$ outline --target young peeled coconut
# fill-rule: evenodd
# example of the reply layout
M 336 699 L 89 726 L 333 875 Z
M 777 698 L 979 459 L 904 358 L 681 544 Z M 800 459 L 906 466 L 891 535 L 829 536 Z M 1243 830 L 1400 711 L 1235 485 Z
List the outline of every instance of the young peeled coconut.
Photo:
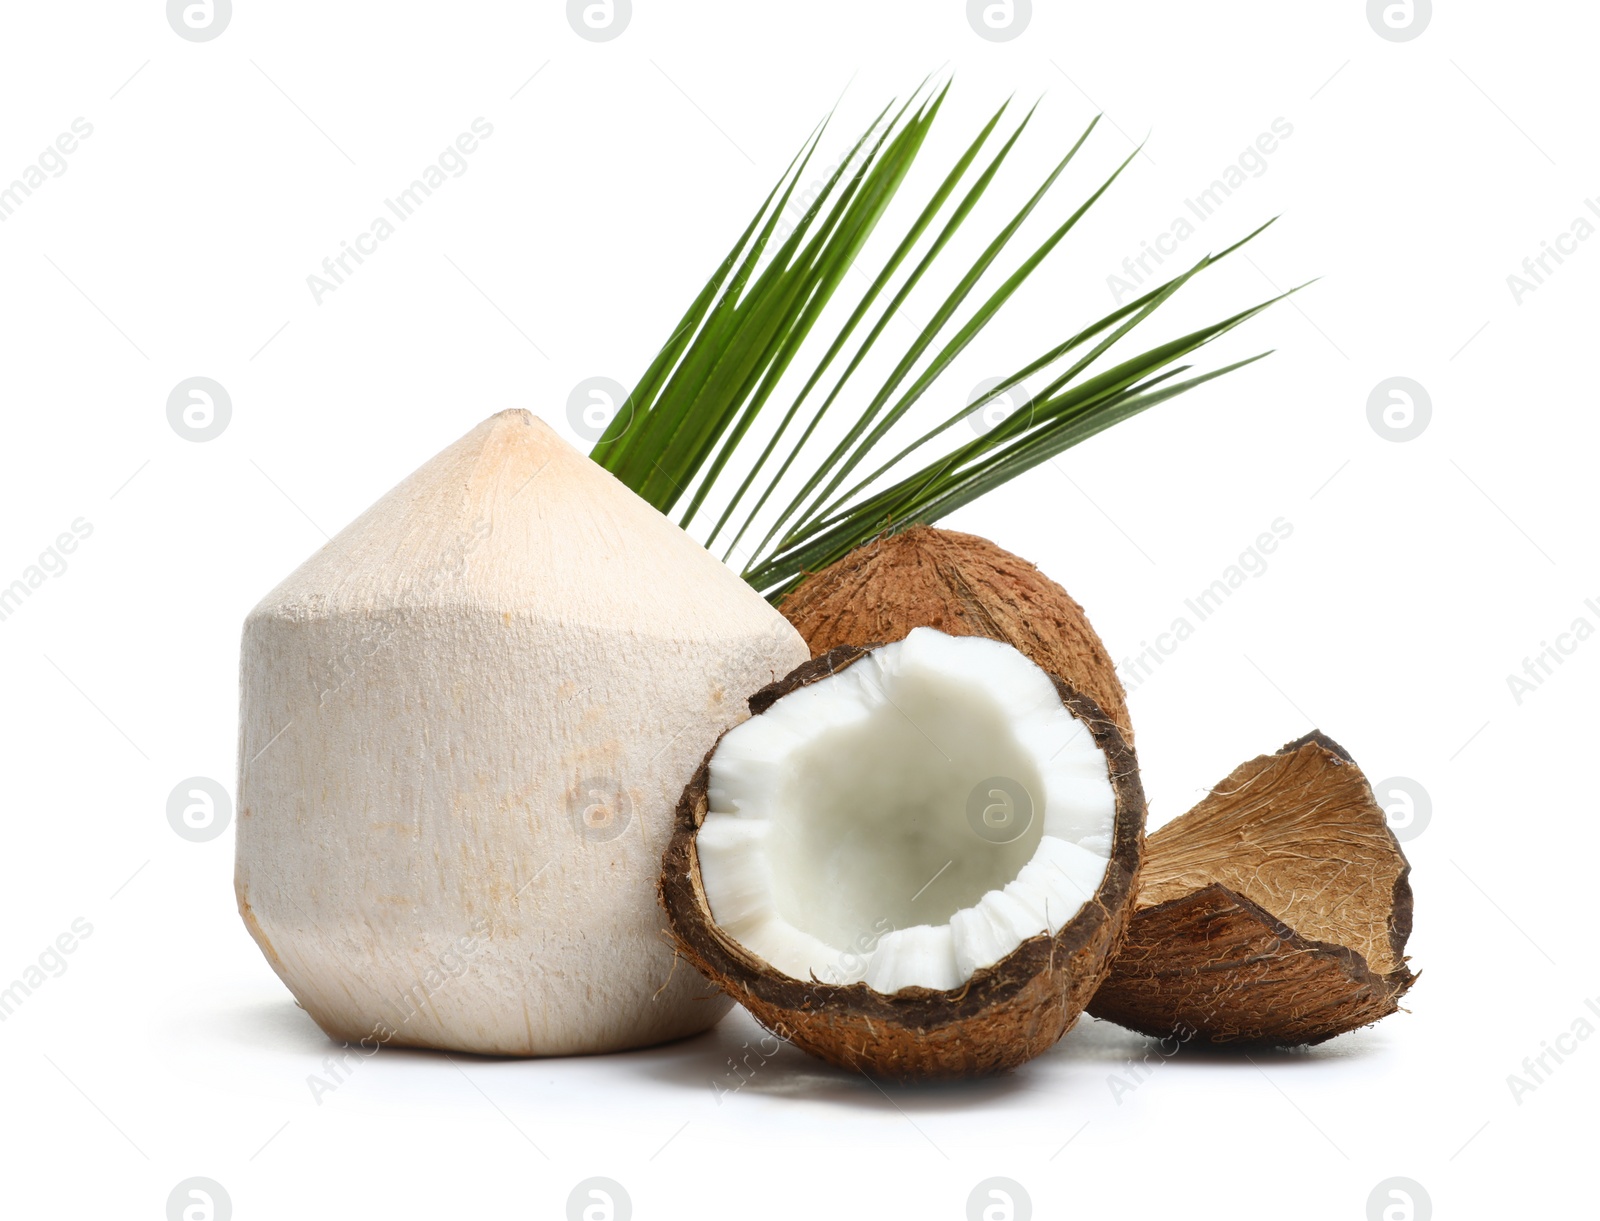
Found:
M 764 600 L 668 520 L 524 410 L 489 418 L 393 489 L 271 592 L 244 625 L 236 889 L 243 921 L 290 992 L 331 1037 L 500 1054 L 565 1054 L 633 1048 L 700 1031 L 716 1022 L 728 1005 L 675 961 L 655 899 L 660 860 L 683 784 L 718 735 L 745 716 L 744 697 L 809 656 L 801 638 Z
M 918 627 L 900 641 L 870 649 L 846 646 L 813 660 L 749 700 L 753 717 L 722 735 L 683 794 L 663 866 L 660 895 L 681 953 L 774 1032 L 836 1065 L 902 1080 L 962 1077 L 1011 1068 L 1049 1048 L 1071 1027 L 1100 982 L 1129 917 L 1139 864 L 1145 807 L 1133 751 L 1098 707 L 1005 643 Z
M 982 636 L 1006 642 L 1093 700 L 1116 725 L 1127 742 L 1134 741 L 1125 693 L 1108 652 L 1088 620 L 1083 608 L 1061 587 L 1028 562 L 981 537 L 927 526 L 914 526 L 902 532 L 878 537 L 801 582 L 779 606 L 817 657 L 836 647 L 899 640 L 915 627 L 928 626 L 956 636 Z
M 1192 1037 L 1211 1043 L 1257 1041 L 1287 1046 L 1316 1043 L 1388 1016 L 1415 980 L 1403 952 L 1413 924 L 1409 866 L 1363 774 L 1343 748 L 1318 732 L 1239 766 L 1193 809 L 1149 836 L 1134 918 L 1110 974 L 1089 1007 L 1091 1013 L 1149 1035 Z

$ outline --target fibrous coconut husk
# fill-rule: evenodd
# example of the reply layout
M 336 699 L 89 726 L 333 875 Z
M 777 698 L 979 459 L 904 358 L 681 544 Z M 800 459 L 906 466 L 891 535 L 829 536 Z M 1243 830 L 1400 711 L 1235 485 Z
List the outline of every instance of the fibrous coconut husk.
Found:
M 839 646 L 899 640 L 916 627 L 929 626 L 955 636 L 984 636 L 1011 644 L 1047 672 L 1091 698 L 1116 723 L 1125 740 L 1134 741 L 1124 692 L 1109 654 L 1077 601 L 1029 562 L 978 536 L 918 525 L 900 533 L 877 538 L 800 583 L 779 607 L 817 657 Z
M 1090 1013 L 1153 1036 L 1176 1034 L 1210 1043 L 1257 1041 L 1289 1046 L 1319 1042 L 1392 1014 L 1415 979 L 1403 952 L 1413 924 L 1409 866 L 1364 776 L 1344 748 L 1318 732 L 1241 765 L 1192 810 L 1150 835 L 1134 919 L 1108 978 L 1089 1006 Z
M 707 813 L 710 752 L 685 790 L 664 859 L 659 894 L 680 954 L 779 1036 L 834 1065 L 900 1081 L 972 1077 L 1012 1068 L 1050 1048 L 1071 1028 L 1102 981 L 1125 930 L 1137 884 L 1146 807 L 1133 749 L 1094 701 L 1054 679 L 1064 705 L 1088 727 L 1107 758 L 1116 801 L 1112 856 L 1105 878 L 1092 899 L 1054 935 L 1032 937 L 993 966 L 981 969 L 955 991 L 910 987 L 885 996 L 864 984 L 836 985 L 786 976 L 748 951 L 715 923 L 702 887 L 695 836 Z M 752 714 L 759 715 L 783 696 L 844 669 L 872 651 L 868 647 L 842 646 L 805 664 L 749 699 Z

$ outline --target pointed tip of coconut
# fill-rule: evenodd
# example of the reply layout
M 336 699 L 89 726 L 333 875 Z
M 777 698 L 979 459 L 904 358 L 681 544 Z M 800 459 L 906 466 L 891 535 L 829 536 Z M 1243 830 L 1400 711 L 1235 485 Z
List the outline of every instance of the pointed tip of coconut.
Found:
M 485 417 L 458 438 L 454 445 L 463 445 L 492 433 L 521 431 L 525 429 L 559 442 L 563 448 L 574 448 L 540 417 L 527 408 L 506 408 Z
M 612 626 L 622 622 L 673 637 L 721 638 L 731 631 L 769 640 L 778 634 L 792 640 L 794 632 L 755 591 L 690 536 L 529 410 L 513 407 L 487 417 L 396 485 L 272 590 L 252 612 L 253 616 L 303 617 L 446 606 L 489 607 L 492 611 Z
M 918 524 L 862 545 L 834 564 L 809 576 L 785 597 L 779 608 L 805 639 L 815 657 L 836 647 L 902 639 L 914 627 L 929 626 L 957 636 L 985 636 L 1009 643 L 1043 668 L 1093 699 L 1130 742 L 1134 739 L 1125 693 L 1110 656 L 1079 603 L 1031 563 L 978 536 Z
M 1238 767 L 1193 809 L 1149 836 L 1135 915 L 1110 975 L 1090 1006 L 1090 1013 L 1146 1034 L 1198 1037 L 1205 1042 L 1261 1042 L 1289 1046 L 1319 1042 L 1393 1014 L 1416 978 L 1404 955 L 1413 920 L 1408 863 L 1363 774 L 1345 749 L 1318 730 Z
M 487 455 L 505 466 L 504 474 L 531 474 L 549 462 L 592 465 L 583 454 L 539 416 L 524 408 L 509 408 L 488 416 L 416 472 L 412 478 L 436 465 L 449 466 L 446 456 L 451 454 L 458 460 L 468 460 L 475 454 L 480 461 Z
M 543 418 L 526 408 L 508 408 L 488 416 L 463 437 L 462 441 L 478 436 L 499 435 L 517 438 L 536 447 L 545 447 L 546 451 L 557 450 L 579 457 L 584 456 Z
M 548 429 L 548 426 L 528 409 L 524 408 L 506 408 L 489 417 L 489 421 L 503 421 L 509 423 L 520 423 L 528 425 L 540 425 Z

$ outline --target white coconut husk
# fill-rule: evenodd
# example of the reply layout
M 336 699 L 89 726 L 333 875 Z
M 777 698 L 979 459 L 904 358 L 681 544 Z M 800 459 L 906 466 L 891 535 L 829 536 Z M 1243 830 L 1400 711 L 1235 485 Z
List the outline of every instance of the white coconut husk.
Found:
M 268 595 L 249 615 L 244 628 L 236 887 L 241 916 L 276 972 L 329 1036 L 497 1054 L 570 1054 L 640 1047 L 708 1028 L 727 1008 L 692 970 L 675 966 L 654 892 L 682 787 L 719 734 L 746 716 L 746 696 L 807 660 L 806 644 L 773 608 L 677 527 L 525 411 L 506 411 L 484 422 L 381 499 Z

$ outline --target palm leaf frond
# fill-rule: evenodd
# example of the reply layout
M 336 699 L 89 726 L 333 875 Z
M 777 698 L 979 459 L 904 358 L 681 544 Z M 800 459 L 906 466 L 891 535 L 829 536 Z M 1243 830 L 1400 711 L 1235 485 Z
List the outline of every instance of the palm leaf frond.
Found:
M 964 305 L 1094 132 L 1096 117 L 944 295 L 875 389 L 857 392 L 854 378 L 915 289 L 925 280 L 1008 160 L 1034 113 L 1024 113 L 973 175 L 1010 105 L 1002 105 L 972 139 L 902 232 L 875 274 L 857 266 L 869 239 L 892 205 L 948 95 L 948 82 L 918 102 L 922 89 L 892 114 L 887 106 L 812 190 L 795 194 L 830 123 L 826 120 L 812 133 L 594 446 L 591 457 L 664 513 L 679 507 L 685 528 L 716 512 L 706 540 L 709 547 L 731 529 L 724 558 L 741 557 L 745 579 L 776 602 L 799 581 L 879 534 L 934 521 L 1118 422 L 1261 358 L 1265 352 L 1195 376 L 1179 362 L 1289 294 L 1285 293 L 1122 360 L 1112 352 L 1192 279 L 1261 233 L 1267 225 L 1095 321 L 1017 369 L 979 398 L 888 454 L 890 439 L 915 406 L 1127 169 L 1136 149 L 963 318 Z M 1070 357 L 1070 363 L 997 425 L 963 444 L 934 446 L 959 421 Z M 853 269 L 869 282 L 825 345 L 818 324 Z M 817 433 L 829 410 L 846 398 L 860 400 L 841 437 L 824 451 Z M 796 360 L 821 346 L 799 389 L 785 399 L 778 393 Z M 769 512 L 771 495 L 794 476 L 800 483 L 781 510 Z M 740 545 L 760 529 L 766 531 L 751 555 Z M 766 415 L 776 421 L 764 442 L 757 426 Z M 799 220 L 780 234 L 780 220 L 798 208 Z

